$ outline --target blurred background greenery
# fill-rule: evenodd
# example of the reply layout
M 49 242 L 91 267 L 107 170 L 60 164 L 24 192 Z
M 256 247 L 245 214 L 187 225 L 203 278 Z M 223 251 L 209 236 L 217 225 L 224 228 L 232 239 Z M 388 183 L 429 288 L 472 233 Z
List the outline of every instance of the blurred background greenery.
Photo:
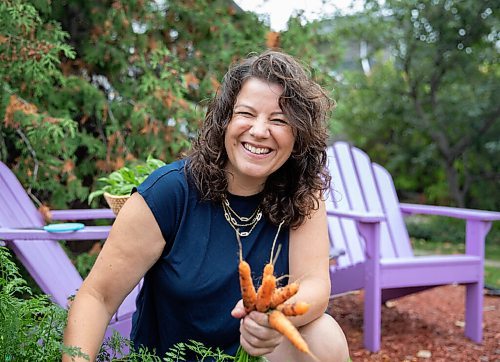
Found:
M 86 207 L 88 194 L 95 190 L 98 178 L 147 155 L 169 162 L 183 155 L 202 121 L 206 102 L 214 93 L 230 63 L 251 53 L 276 47 L 298 57 L 311 68 L 311 72 L 338 103 L 330 119 L 331 140 L 346 140 L 363 149 L 392 173 L 401 201 L 500 210 L 500 123 L 499 6 L 494 0 L 366 0 L 358 11 L 347 14 L 337 12 L 309 22 L 299 10 L 289 19 L 286 30 L 273 32 L 267 21 L 228 0 L 118 0 L 114 1 L 52 0 L 3 0 L 0 7 L 0 159 L 14 171 L 37 205 L 53 208 Z M 446 241 L 452 243 L 462 240 L 463 225 L 450 221 L 421 220 L 409 225 L 417 240 Z M 497 222 L 488 238 L 488 247 L 500 247 L 500 226 Z M 78 264 L 85 270 L 88 257 L 80 257 Z M 103 200 L 95 200 L 92 207 L 105 206 Z

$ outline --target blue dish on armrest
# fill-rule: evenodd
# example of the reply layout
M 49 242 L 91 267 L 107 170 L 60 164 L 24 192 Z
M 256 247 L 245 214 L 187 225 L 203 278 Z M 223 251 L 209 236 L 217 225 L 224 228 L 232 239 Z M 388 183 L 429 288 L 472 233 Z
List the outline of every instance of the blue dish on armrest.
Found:
M 49 224 L 43 227 L 44 230 L 50 232 L 56 232 L 54 233 L 61 232 L 70 232 L 79 230 L 84 228 L 86 226 L 82 223 L 59 223 L 57 224 Z

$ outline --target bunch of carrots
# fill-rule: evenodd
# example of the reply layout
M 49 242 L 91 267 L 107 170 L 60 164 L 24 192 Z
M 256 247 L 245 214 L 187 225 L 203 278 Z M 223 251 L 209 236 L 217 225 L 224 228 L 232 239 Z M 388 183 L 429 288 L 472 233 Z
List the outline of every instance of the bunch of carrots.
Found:
M 282 287 L 276 287 L 277 279 L 274 275 L 274 264 L 271 250 L 271 259 L 264 267 L 261 286 L 256 291 L 252 278 L 250 265 L 242 258 L 242 248 L 241 241 L 237 232 L 237 237 L 239 245 L 239 264 L 238 268 L 241 292 L 243 303 L 246 313 L 256 310 L 268 314 L 269 325 L 284 336 L 300 351 L 310 355 L 313 359 L 318 360 L 310 350 L 307 344 L 288 317 L 302 315 L 306 313 L 309 309 L 309 303 L 299 301 L 292 303 L 286 303 L 289 299 L 297 293 L 299 289 L 299 284 L 294 282 Z M 251 356 L 240 346 L 236 355 L 235 362 L 246 362 L 261 361 L 261 359 Z

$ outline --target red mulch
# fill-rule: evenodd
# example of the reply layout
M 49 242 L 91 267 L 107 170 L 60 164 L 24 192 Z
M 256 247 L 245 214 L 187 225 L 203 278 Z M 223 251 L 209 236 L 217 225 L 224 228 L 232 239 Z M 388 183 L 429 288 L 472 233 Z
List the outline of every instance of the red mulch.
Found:
M 483 320 L 484 321 L 483 340 L 482 344 L 476 344 L 465 337 L 463 331 L 465 287 L 461 286 L 443 286 L 401 298 L 390 304 L 382 307 L 382 333 L 381 350 L 375 354 L 363 349 L 363 336 L 362 332 L 363 314 L 363 292 L 340 296 L 331 301 L 329 311 L 339 323 L 345 332 L 349 345 L 352 362 L 361 361 L 473 361 L 489 362 L 493 361 L 500 362 L 500 296 L 485 296 Z

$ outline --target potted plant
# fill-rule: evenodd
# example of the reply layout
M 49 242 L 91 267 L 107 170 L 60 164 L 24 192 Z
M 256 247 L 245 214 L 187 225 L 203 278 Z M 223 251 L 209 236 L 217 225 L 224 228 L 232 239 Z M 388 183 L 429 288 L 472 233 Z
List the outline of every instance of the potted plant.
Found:
M 127 200 L 129 198 L 133 188 L 138 186 L 155 170 L 160 167 L 166 165 L 162 160 L 156 159 L 149 155 L 146 162 L 141 162 L 129 167 L 125 166 L 111 173 L 107 176 L 99 178 L 98 181 L 104 185 L 99 189 L 90 193 L 88 199 L 89 205 L 95 197 L 103 195 L 106 201 L 115 214 L 116 215 Z

